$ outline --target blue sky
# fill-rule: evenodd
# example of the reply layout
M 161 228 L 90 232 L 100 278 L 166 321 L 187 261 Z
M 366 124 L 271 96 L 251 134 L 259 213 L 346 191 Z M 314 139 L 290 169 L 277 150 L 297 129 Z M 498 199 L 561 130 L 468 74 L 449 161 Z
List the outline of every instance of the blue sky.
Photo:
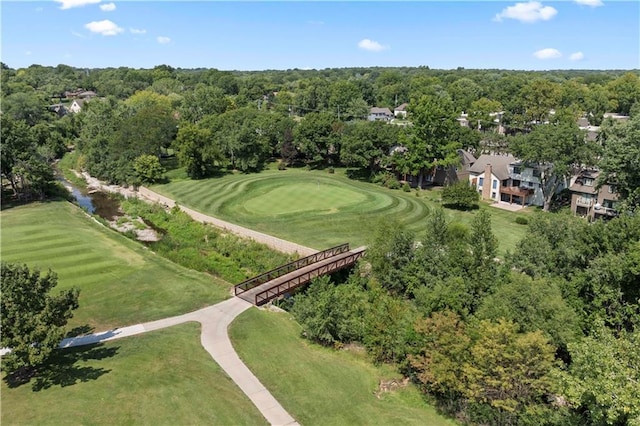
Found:
M 34 64 L 49 65 L 65 64 L 87 68 L 120 67 L 149 68 L 161 64 L 184 68 L 216 68 L 222 70 L 246 70 L 386 66 L 427 66 L 440 69 L 461 67 L 539 70 L 552 69 L 640 69 L 640 1 L 570 0 L 559 2 L 533 1 L 459 1 L 349 2 L 327 1 L 318 2 L 296 1 L 279 2 L 163 1 L 58 0 L 45 2 L 1 1 L 1 60 L 14 69 Z

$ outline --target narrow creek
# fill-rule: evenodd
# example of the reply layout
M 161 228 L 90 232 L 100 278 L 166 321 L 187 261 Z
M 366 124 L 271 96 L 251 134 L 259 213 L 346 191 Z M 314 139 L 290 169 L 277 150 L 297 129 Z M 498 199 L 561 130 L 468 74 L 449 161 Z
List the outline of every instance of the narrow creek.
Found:
M 89 213 L 100 217 L 108 222 L 110 227 L 122 233 L 133 232 L 136 239 L 148 245 L 153 242 L 158 241 L 165 232 L 157 228 L 151 223 L 141 218 L 132 218 L 127 216 L 120 208 L 120 202 L 118 198 L 112 194 L 98 190 L 89 190 L 85 188 L 79 188 L 72 183 L 65 179 L 59 170 L 55 170 L 55 177 L 60 182 L 68 189 L 78 205 Z
M 111 195 L 101 191 L 93 190 L 88 190 L 85 188 L 79 188 L 64 178 L 60 172 L 56 170 L 55 174 L 55 178 L 65 186 L 69 190 L 79 206 L 91 214 L 94 214 L 108 221 L 116 220 L 123 215 L 119 207 L 119 200 Z

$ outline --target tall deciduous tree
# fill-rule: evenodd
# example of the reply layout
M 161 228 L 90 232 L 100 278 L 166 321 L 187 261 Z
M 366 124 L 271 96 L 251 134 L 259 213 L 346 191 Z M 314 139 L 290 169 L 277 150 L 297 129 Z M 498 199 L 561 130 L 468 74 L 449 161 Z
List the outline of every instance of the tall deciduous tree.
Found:
M 0 266 L 0 279 L 1 297 L 0 302 L 2 313 L 1 319 L 2 333 L 0 339 L 1 347 L 10 348 L 11 352 L 3 356 L 3 367 L 10 373 L 28 370 L 44 362 L 58 346 L 64 335 L 64 327 L 78 305 L 79 290 L 73 289 L 62 291 L 56 296 L 50 295 L 50 291 L 57 285 L 57 275 L 50 271 L 47 275 L 41 276 L 38 270 L 30 271 L 27 266 L 2 262 Z
M 423 96 L 418 102 L 412 103 L 411 110 L 413 125 L 408 133 L 404 143 L 407 149 L 401 160 L 403 167 L 408 169 L 411 174 L 418 177 L 418 186 L 422 186 L 423 178 L 426 172 L 434 171 L 436 166 L 448 166 L 456 164 L 459 160 L 457 149 L 461 148 L 456 132 L 458 124 L 456 120 L 456 115 L 452 102 L 446 98 L 438 96 Z
M 617 192 L 620 194 L 626 208 L 633 211 L 640 206 L 640 116 L 635 116 L 628 123 L 616 125 L 617 129 L 611 132 L 611 136 L 607 138 L 600 166 L 602 173 L 600 177 L 600 183 L 610 183 L 615 184 Z
M 570 125 L 566 123 L 555 125 L 538 125 L 529 134 L 520 136 L 514 139 L 510 148 L 516 157 L 535 165 L 540 169 L 540 178 L 544 201 L 543 210 L 548 211 L 559 188 L 564 184 L 568 184 L 568 180 L 580 167 L 591 163 L 591 153 L 593 148 L 586 142 L 583 134 L 576 125 Z
M 614 425 L 635 425 L 640 424 L 640 371 L 640 331 L 623 333 L 617 338 L 606 327 L 600 326 L 592 335 L 580 341 L 569 345 L 572 361 L 569 371 L 563 375 L 564 395 L 570 404 L 581 411 L 588 413 L 588 418 L 593 424 Z
M 348 166 L 352 166 L 369 169 L 372 175 L 379 170 L 385 158 L 387 157 L 392 146 L 397 143 L 398 127 L 389 125 L 383 122 L 358 121 L 353 123 L 346 127 L 345 133 L 342 138 L 342 148 L 340 154 L 340 159 L 342 163 Z
M 177 156 L 179 161 L 182 166 L 186 167 L 187 175 L 193 179 L 199 179 L 207 176 L 224 158 L 219 146 L 213 142 L 210 129 L 204 129 L 194 124 L 185 124 L 179 128 L 178 135 L 172 145 L 176 151 Z

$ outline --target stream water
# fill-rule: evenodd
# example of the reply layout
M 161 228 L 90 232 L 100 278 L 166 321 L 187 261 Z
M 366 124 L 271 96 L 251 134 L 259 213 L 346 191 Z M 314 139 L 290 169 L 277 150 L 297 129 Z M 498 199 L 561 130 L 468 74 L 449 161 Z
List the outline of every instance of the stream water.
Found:
M 98 215 L 106 220 L 111 221 L 123 214 L 119 209 L 119 203 L 118 199 L 102 191 L 89 191 L 86 189 L 77 187 L 67 180 L 58 172 L 56 172 L 56 179 L 62 183 L 69 190 L 79 206 L 92 214 Z

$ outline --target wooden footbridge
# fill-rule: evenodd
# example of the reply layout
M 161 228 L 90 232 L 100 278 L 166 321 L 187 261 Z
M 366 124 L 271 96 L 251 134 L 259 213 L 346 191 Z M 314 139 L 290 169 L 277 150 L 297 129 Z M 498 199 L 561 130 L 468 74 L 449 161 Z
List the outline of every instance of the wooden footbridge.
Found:
M 314 278 L 332 273 L 351 266 L 365 254 L 366 247 L 360 247 L 350 251 L 348 242 L 346 243 L 308 256 L 289 263 L 240 283 L 234 287 L 235 295 L 257 306 L 262 305 L 307 283 Z

